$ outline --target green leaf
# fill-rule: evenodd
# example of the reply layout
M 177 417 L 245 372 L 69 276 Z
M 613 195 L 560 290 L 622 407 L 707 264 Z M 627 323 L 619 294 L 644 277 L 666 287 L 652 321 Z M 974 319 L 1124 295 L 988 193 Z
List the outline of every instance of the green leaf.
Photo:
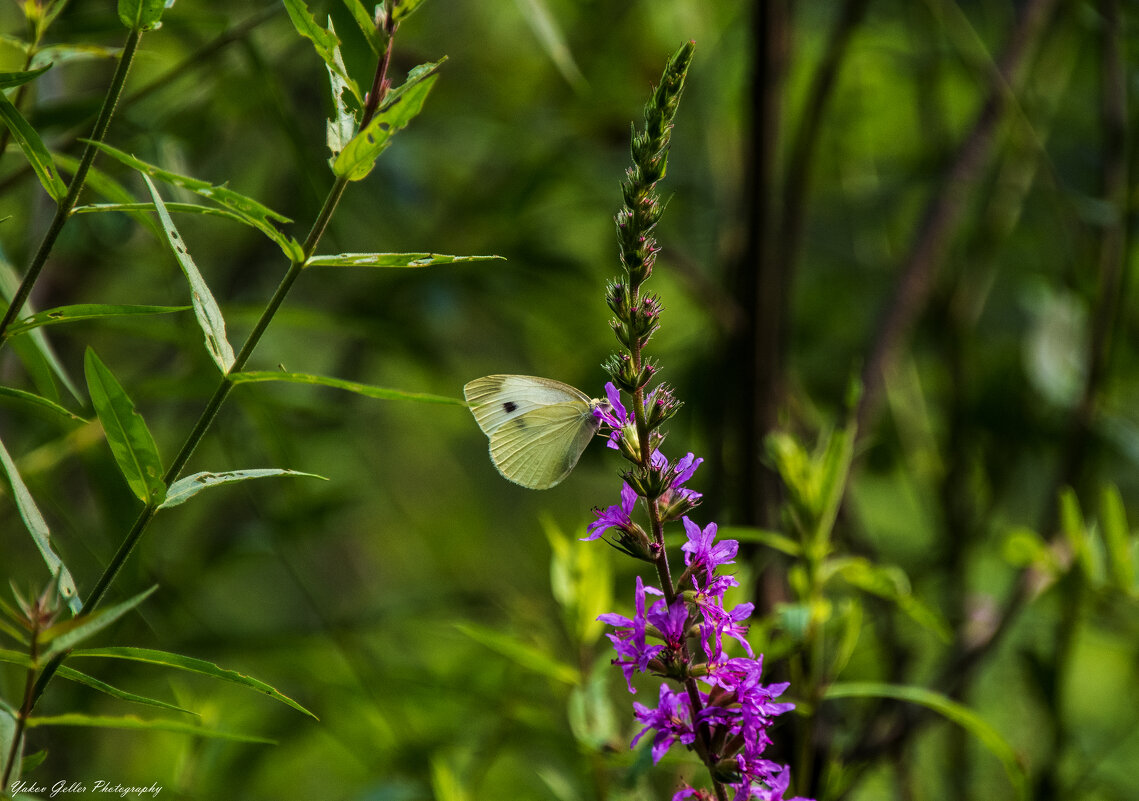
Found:
M 52 396 L 52 400 L 58 400 L 58 393 L 55 384 L 56 379 L 66 388 L 77 401 L 84 403 L 84 399 L 55 354 L 44 332 L 40 330 L 33 330 L 28 335 L 11 338 L 12 346 L 28 371 L 41 394 Z M 0 292 L 7 302 L 17 293 L 20 280 L 10 264 L 0 256 Z M 26 302 L 23 312 L 33 313 L 33 306 Z
M 110 317 L 163 314 L 185 311 L 192 307 L 186 306 L 175 307 L 169 306 L 140 305 L 89 304 L 75 304 L 42 311 L 14 323 L 9 329 L 11 334 L 20 333 L 42 326 L 85 320 Z
M 581 675 L 579 669 L 558 660 L 545 651 L 522 641 L 518 638 L 490 628 L 468 623 L 455 623 L 456 628 L 465 635 L 502 655 L 523 668 L 571 686 L 581 684 Z
M 207 216 L 213 216 L 242 223 L 246 222 L 244 217 L 228 209 L 211 207 L 192 203 L 172 202 L 166 202 L 165 206 L 168 212 L 175 213 L 189 213 Z M 131 202 L 89 204 L 75 207 L 71 213 L 77 214 L 108 212 L 124 212 L 132 215 L 136 212 L 151 212 L 155 208 L 153 203 L 133 202 L 133 198 Z M 154 227 L 155 231 L 160 231 L 158 227 Z
M 182 504 L 201 491 L 211 487 L 252 479 L 275 476 L 313 477 L 323 480 L 329 480 L 319 475 L 287 469 L 249 469 L 217 473 L 201 472 L 183 478 L 171 484 L 164 501 L 159 508 L 168 508 Z
M 1124 592 L 1132 592 L 1135 584 L 1135 567 L 1132 560 L 1131 541 L 1130 531 L 1127 523 L 1123 500 L 1116 485 L 1112 483 L 1103 488 L 1100 501 L 1100 522 L 1107 559 L 1109 576 L 1113 586 Z
M 354 80 L 347 74 L 339 57 L 338 47 L 340 42 L 334 31 L 330 29 L 326 30 L 318 24 L 303 0 L 284 0 L 285 8 L 298 34 L 311 41 L 318 55 L 325 63 L 329 69 L 336 72 L 344 83 L 348 86 L 362 106 L 363 100 L 360 91 Z
M 129 692 L 105 683 L 95 678 L 65 665 L 61 665 L 57 671 L 57 675 L 62 678 L 82 684 L 119 700 L 151 706 L 197 716 L 194 712 L 170 703 Z
M 300 243 L 280 232 L 273 223 L 291 223 L 290 219 L 248 197 L 227 188 L 165 170 L 136 158 L 104 143 L 90 142 L 95 146 L 122 163 L 158 180 L 190 191 L 234 212 L 246 224 L 257 229 L 280 247 L 287 257 L 297 262 L 304 256 Z
M 60 176 L 47 149 L 38 134 L 24 118 L 4 93 L 0 91 L 0 117 L 9 129 L 47 193 L 58 203 L 67 195 L 67 187 Z
M 91 166 L 88 170 L 84 186 L 113 202 L 111 205 L 118 207 L 142 225 L 153 231 L 157 237 L 161 238 L 163 234 L 160 224 L 153 216 L 153 203 L 137 203 L 133 194 L 120 183 L 95 166 Z M 59 153 L 53 153 L 54 161 L 60 169 L 73 176 L 78 168 L 79 160 Z M 71 214 L 88 213 L 93 209 L 101 208 L 99 204 L 74 207 Z M 133 208 L 123 208 L 129 205 Z
M 51 400 L 36 394 L 10 387 L 0 386 L 0 396 L 6 396 L 47 410 L 76 422 L 86 422 L 84 418 L 76 415 L 64 407 Z
M 116 658 L 163 666 L 198 673 L 240 685 L 264 694 L 301 712 L 315 719 L 318 717 L 298 703 L 267 684 L 251 677 L 231 670 L 224 669 L 213 663 L 187 656 L 150 649 L 127 647 L 110 647 L 75 651 L 68 658 L 83 657 Z
M 267 382 L 281 382 L 327 386 L 345 390 L 376 399 L 389 400 L 405 400 L 428 403 L 451 405 L 466 407 L 466 401 L 453 397 L 391 389 L 328 377 L 300 373 L 269 371 L 244 371 L 230 375 L 229 380 L 235 384 Z
M 59 593 L 67 603 L 72 614 L 78 614 L 82 608 L 75 583 L 69 570 L 52 548 L 50 541 L 50 531 L 33 498 L 19 475 L 15 464 L 2 442 L 0 442 L 0 465 L 8 479 L 19 514 L 46 564 L 50 574 L 58 578 Z
M 375 56 L 379 56 L 385 51 L 385 45 L 383 37 L 378 29 L 373 15 L 369 13 L 360 0 L 343 0 L 345 6 L 352 16 L 356 24 Z
M 751 527 L 735 526 L 719 526 L 717 530 L 720 538 L 734 539 L 742 543 L 758 543 L 796 558 L 802 554 L 802 548 L 796 541 L 778 532 Z
M 78 616 L 70 620 L 55 624 L 41 633 L 40 638 L 43 643 L 50 643 L 50 647 L 39 655 L 39 664 L 45 664 L 56 656 L 69 650 L 79 643 L 102 630 L 139 605 L 158 588 L 155 586 L 113 606 L 98 610 L 91 614 Z
M 390 145 L 392 136 L 407 125 L 421 111 L 427 96 L 437 77 L 436 72 L 443 61 L 414 67 L 403 85 L 389 94 L 375 117 L 345 147 L 333 164 L 334 175 L 347 177 L 351 181 L 360 181 L 371 172 L 378 157 Z
M 914 621 L 936 634 L 945 643 L 952 641 L 952 631 L 942 617 L 913 594 L 908 578 L 899 567 L 891 565 L 876 565 L 862 557 L 845 557 L 829 560 L 824 563 L 824 581 L 831 576 L 838 576 L 855 587 L 893 602 Z
M 118 15 L 120 20 L 128 29 L 145 31 L 155 29 L 161 26 L 160 19 L 166 7 L 165 0 L 118 0 Z
M 143 418 L 137 412 L 133 403 L 111 372 L 99 359 L 92 348 L 87 348 L 84 364 L 90 396 L 117 464 L 133 493 L 147 505 L 162 503 L 166 490 L 161 462 L 155 441 Z
M 45 72 L 51 65 L 49 65 L 27 71 L 11 72 L 0 72 L 0 89 L 6 89 L 22 85 L 27 83 Z
M 218 305 L 190 255 L 159 194 L 150 178 L 144 174 L 143 178 L 151 194 L 168 242 L 189 283 L 194 311 L 205 337 L 206 348 L 223 375 L 227 374 L 235 361 L 234 351 L 227 338 L 225 320 Z
M 54 726 L 76 726 L 115 729 L 176 732 L 202 737 L 240 742 L 268 744 L 276 744 L 276 741 L 262 737 L 218 730 L 199 725 L 166 719 L 145 720 L 132 715 L 120 716 L 98 716 L 73 713 L 53 716 L 33 716 L 27 720 L 27 727 Z
M 505 257 L 494 255 L 457 256 L 429 253 L 344 253 L 333 255 L 314 255 L 305 263 L 305 267 L 322 266 L 372 267 L 381 268 L 416 268 L 450 263 L 500 260 Z
M 331 152 L 329 161 L 330 167 L 356 132 L 357 120 L 356 112 L 361 109 L 361 99 L 352 93 L 353 88 L 343 78 L 346 73 L 338 45 L 333 52 L 335 67 L 328 66 L 331 94 L 334 106 L 334 116 L 326 122 L 326 142 Z
M 8 759 L 16 737 L 16 728 L 15 713 L 7 704 L 0 700 L 0 765 L 4 765 Z M 21 740 L 16 746 L 16 752 L 12 755 L 17 761 L 8 780 L 14 782 L 20 778 L 23 750 L 27 739 L 21 736 Z
M 559 71 L 563 78 L 575 91 L 582 92 L 587 88 L 587 83 L 575 60 L 560 26 L 544 0 L 518 0 L 518 7 L 551 61 Z
M 36 51 L 31 63 L 32 68 L 46 68 L 72 61 L 104 59 L 116 59 L 121 53 L 121 48 L 86 44 L 76 44 L 57 44 L 48 46 Z
M 845 698 L 890 698 L 920 705 L 932 710 L 965 729 L 1002 762 L 1007 775 L 1019 798 L 1027 798 L 1026 776 L 1015 751 L 999 733 L 973 710 L 941 694 L 920 687 L 867 682 L 863 683 L 836 683 L 827 688 L 823 698 L 830 701 Z
M 1099 585 L 1103 580 L 1105 571 L 1100 554 L 1095 546 L 1096 542 L 1090 535 L 1075 492 L 1071 487 L 1064 487 L 1059 496 L 1060 512 L 1060 528 L 1068 542 L 1074 557 L 1074 562 L 1079 565 L 1086 578 L 1094 584 Z
M 593 645 L 605 631 L 605 625 L 597 618 L 612 608 L 612 564 L 608 549 L 580 547 L 580 543 L 567 537 L 549 516 L 543 515 L 540 521 L 551 547 L 550 576 L 552 594 L 562 609 L 566 627 L 572 636 L 574 645 Z
M 394 10 L 394 17 L 395 21 L 400 22 L 412 14 L 425 0 L 398 0 Z

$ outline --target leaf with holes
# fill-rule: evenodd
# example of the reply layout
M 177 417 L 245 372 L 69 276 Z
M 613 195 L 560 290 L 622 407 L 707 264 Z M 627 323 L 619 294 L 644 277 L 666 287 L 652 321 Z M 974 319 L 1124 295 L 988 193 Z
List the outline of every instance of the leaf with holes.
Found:
M 228 373 L 235 360 L 233 349 L 227 338 L 224 318 L 213 296 L 191 257 L 162 200 L 150 178 L 144 174 L 144 179 L 152 196 L 167 239 L 190 285 L 193 305 L 196 317 L 205 335 L 206 348 L 223 374 Z
M 26 157 L 45 190 L 58 204 L 67 194 L 67 187 L 60 176 L 47 149 L 39 135 L 4 94 L 0 91 L 0 118 L 7 126 Z
M 407 125 L 422 109 L 427 96 L 437 77 L 436 71 L 443 62 L 439 61 L 414 68 L 403 85 L 389 94 L 375 118 L 346 145 L 333 164 L 334 175 L 347 177 L 351 181 L 360 181 L 371 172 L 377 159 L 390 144 L 392 136 Z

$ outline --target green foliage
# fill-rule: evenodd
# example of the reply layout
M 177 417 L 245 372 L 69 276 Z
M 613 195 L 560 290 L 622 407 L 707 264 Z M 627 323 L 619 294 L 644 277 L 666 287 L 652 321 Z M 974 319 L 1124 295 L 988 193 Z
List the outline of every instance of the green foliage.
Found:
M 654 232 L 664 246 L 652 278 L 665 306 L 653 353 L 686 405 L 665 429 L 706 461 L 692 483 L 706 498 L 696 514 L 741 543 L 733 600 L 757 603 L 749 639 L 799 708 L 777 732 L 794 774 L 814 775 L 817 799 L 1013 797 L 1018 780 L 1030 795 L 1114 801 L 1136 797 L 1133 691 L 1136 680 L 1139 465 L 1131 203 L 1105 179 L 1118 130 L 1128 176 L 1135 132 L 1104 117 L 1113 30 L 1131 62 L 1135 9 L 1059 4 L 1006 80 L 987 149 L 970 137 L 1025 4 L 888 4 L 790 4 L 788 63 L 762 83 L 751 16 L 772 3 L 385 2 L 379 19 L 399 24 L 392 49 L 369 0 L 268 3 L 6 3 L 0 14 L 0 78 L 7 91 L 0 161 L 0 296 L 14 298 L 74 176 L 84 183 L 29 297 L 0 336 L 1 586 L 59 585 L 62 619 L 78 614 L 144 509 L 239 475 L 289 476 L 284 465 L 329 481 L 241 481 L 153 515 L 91 613 L 102 614 L 156 582 L 160 589 L 68 654 L 32 712 L 12 775 L 48 783 L 67 774 L 164 785 L 162 797 L 270 799 L 357 798 L 667 799 L 698 765 L 679 753 L 655 767 L 628 706 L 653 701 L 650 685 L 630 696 L 609 658 L 599 611 L 629 612 L 630 573 L 611 565 L 605 545 L 580 542 L 593 505 L 612 504 L 613 462 L 596 442 L 565 484 L 536 498 L 499 479 L 458 395 L 466 380 L 496 371 L 551 376 L 601 397 L 611 332 L 601 284 L 616 270 L 611 225 L 631 119 L 678 42 L 697 41 L 668 162 L 668 212 Z M 887 322 L 911 253 L 934 255 L 896 359 L 873 376 L 885 400 L 851 427 L 846 388 Z M 203 357 L 200 317 L 163 312 L 198 304 L 169 259 L 173 228 L 224 318 L 234 360 L 282 280 L 294 283 L 244 365 Z M 6 589 L 0 621 L 0 761 L 14 744 L 33 637 Z M 120 56 L 134 62 L 90 170 L 80 160 Z M 99 411 L 77 377 L 89 347 L 117 376 Z M 357 131 L 377 62 L 391 55 L 384 109 L 367 132 Z M 959 204 L 934 242 L 918 236 L 937 201 Z M 87 645 L 168 653 L 143 659 L 85 656 Z M 333 212 L 321 214 L 337 175 L 354 178 Z M 224 395 L 188 452 L 183 447 L 216 394 Z M 972 176 L 951 172 L 961 152 L 980 156 Z M 825 65 L 836 66 L 825 102 L 813 103 Z M 275 688 L 321 721 L 226 671 Z M 764 186 L 766 211 L 748 207 L 749 187 Z M 494 269 L 475 263 L 463 253 L 502 254 Z M 1100 269 L 1120 253 L 1121 285 Z M 746 102 L 776 92 L 760 118 Z M 133 57 L 124 25 L 145 32 Z M 210 732 L 275 741 L 255 747 Z M 780 430 L 763 462 L 764 432 Z
M 91 348 L 87 349 L 84 362 L 88 391 L 117 465 L 131 490 L 146 505 L 156 505 L 161 503 L 166 493 L 162 464 L 154 438 L 142 417 L 136 410 L 133 402 L 114 376 Z

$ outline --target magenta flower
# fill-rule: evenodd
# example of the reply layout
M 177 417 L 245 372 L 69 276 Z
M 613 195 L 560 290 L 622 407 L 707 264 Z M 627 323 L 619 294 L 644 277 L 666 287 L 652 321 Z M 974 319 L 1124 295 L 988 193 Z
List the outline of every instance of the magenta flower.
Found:
M 645 600 L 646 590 L 640 576 L 636 580 L 635 605 L 635 616 L 631 619 L 615 613 L 605 613 L 597 619 L 618 629 L 616 633 L 607 635 L 619 655 L 612 663 L 620 666 L 626 680 L 629 691 L 635 694 L 636 690 L 630 681 L 634 672 L 646 672 L 650 661 L 665 648 L 660 645 L 647 645 L 646 640 L 647 620 L 645 610 Z M 649 591 L 658 592 L 653 587 Z
M 636 492 L 627 483 L 623 483 L 621 491 L 621 502 L 602 510 L 597 506 L 593 510 L 598 519 L 587 526 L 587 535 L 583 540 L 594 540 L 600 537 L 610 528 L 617 528 L 626 532 L 631 532 L 634 525 L 631 517 L 637 498 Z
M 672 691 L 666 683 L 660 686 L 658 708 L 652 709 L 638 703 L 634 703 L 634 714 L 638 721 L 645 724 L 645 728 L 634 737 L 630 747 L 635 747 L 641 738 L 652 729 L 656 731 L 652 747 L 652 755 L 654 763 L 658 762 L 676 741 L 689 745 L 695 740 L 695 733 L 691 721 L 691 710 L 686 693 Z
M 698 524 L 692 522 L 687 516 L 682 521 L 688 536 L 688 541 L 680 548 L 685 554 L 685 563 L 692 571 L 694 579 L 697 572 L 702 571 L 705 575 L 705 584 L 712 582 L 714 571 L 721 566 L 733 563 L 738 550 L 738 542 L 734 540 L 726 540 L 715 544 L 717 526 L 714 522 L 701 529 Z

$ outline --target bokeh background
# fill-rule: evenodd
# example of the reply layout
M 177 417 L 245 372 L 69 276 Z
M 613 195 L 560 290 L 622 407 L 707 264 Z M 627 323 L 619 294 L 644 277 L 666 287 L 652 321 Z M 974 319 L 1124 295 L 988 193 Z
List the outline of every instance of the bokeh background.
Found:
M 740 2 L 732 0 L 428 0 L 397 32 L 393 73 L 448 56 L 424 111 L 344 199 L 320 250 L 500 254 L 503 260 L 395 272 L 314 267 L 304 274 L 255 355 L 253 367 L 324 374 L 387 387 L 459 397 L 465 381 L 494 372 L 547 375 L 600 395 L 613 340 L 602 293 L 617 269 L 613 228 L 631 128 L 671 52 L 690 39 L 697 50 L 674 131 L 654 288 L 667 310 L 651 351 L 686 406 L 670 425 L 669 448 L 708 459 L 692 484 L 707 495 L 698 520 L 780 529 L 779 484 L 763 461 L 762 435 L 777 426 L 807 438 L 842 420 L 851 379 L 866 380 L 859 452 L 838 527 L 838 548 L 903 568 L 917 595 L 951 624 L 957 637 L 946 644 L 884 602 L 862 601 L 864 625 L 843 678 L 937 686 L 939 671 L 988 633 L 1033 557 L 1008 544 L 1053 540 L 1059 488 L 1073 485 L 1090 522 L 1110 481 L 1134 519 L 1139 455 L 1131 233 L 1135 14 L 1115 2 Z M 644 749 L 630 753 L 631 701 L 589 615 L 630 606 L 635 565 L 600 543 L 578 543 L 594 506 L 617 502 L 619 460 L 598 445 L 559 488 L 534 493 L 504 482 L 487 460 L 486 440 L 462 407 L 373 400 L 329 389 L 264 384 L 237 388 L 188 470 L 284 466 L 329 478 L 265 480 L 215 490 L 161 515 L 117 582 L 118 599 L 157 583 L 160 591 L 98 641 L 184 652 L 263 679 L 317 713 L 319 722 L 237 687 L 133 664 L 77 663 L 117 685 L 192 707 L 206 724 L 276 739 L 274 746 L 96 729 L 35 729 L 31 748 L 49 751 L 33 779 L 161 784 L 163 799 L 663 799 L 695 765 L 677 756 L 653 772 Z M 165 168 L 232 186 L 296 220 L 289 232 L 302 239 L 330 183 L 324 125 L 331 108 L 325 68 L 278 4 L 180 0 L 144 42 L 108 142 Z M 1133 799 L 1139 791 L 1137 596 L 1058 568 L 954 691 L 1015 747 L 1038 798 Z M 71 426 L 6 403 L 0 429 L 81 588 L 89 590 L 138 510 L 96 426 Z M 1012 797 L 998 761 L 948 722 L 926 721 L 860 754 L 856 740 L 881 706 L 837 701 L 824 717 L 817 744 L 835 769 L 855 768 L 827 797 L 920 799 Z M 84 348 L 91 345 L 130 391 L 168 459 L 179 447 L 217 381 L 192 315 L 56 326 L 49 334 L 62 363 L 80 379 Z M 32 298 L 38 309 L 75 302 L 185 304 L 186 284 L 165 244 L 121 213 L 75 217 Z M 287 266 L 271 242 L 223 220 L 181 216 L 177 223 L 240 344 Z M 73 155 L 112 73 L 106 58 L 64 62 L 37 81 L 23 111 L 53 148 Z M 0 162 L 0 248 L 20 275 L 50 218 L 51 206 L 11 145 Z M 125 35 L 110 2 L 72 2 L 49 30 L 51 42 L 118 47 Z M 8 497 L 1 501 L 0 564 L 4 577 L 27 589 L 46 573 Z M 755 545 L 741 556 L 738 576 L 765 614 L 778 609 L 786 565 Z M 374 65 L 342 2 L 311 2 L 318 19 L 332 15 L 350 71 L 366 86 Z M 551 558 L 586 560 L 594 606 L 559 604 L 551 585 Z M 125 704 L 56 680 L 40 711 L 124 714 Z M 31 386 L 11 348 L 0 357 L 5 385 Z M 17 4 L 1 6 L 0 25 L 13 38 L 24 32 Z M 145 198 L 139 178 L 104 158 L 97 164 Z M 4 665 L 0 692 L 18 700 L 23 673 Z M 0 41 L 0 69 L 20 69 L 19 51 Z M 752 632 L 756 647 L 779 643 L 775 622 Z M 913 270 L 919 291 L 897 301 L 901 275 Z M 898 308 L 906 323 L 883 327 Z

